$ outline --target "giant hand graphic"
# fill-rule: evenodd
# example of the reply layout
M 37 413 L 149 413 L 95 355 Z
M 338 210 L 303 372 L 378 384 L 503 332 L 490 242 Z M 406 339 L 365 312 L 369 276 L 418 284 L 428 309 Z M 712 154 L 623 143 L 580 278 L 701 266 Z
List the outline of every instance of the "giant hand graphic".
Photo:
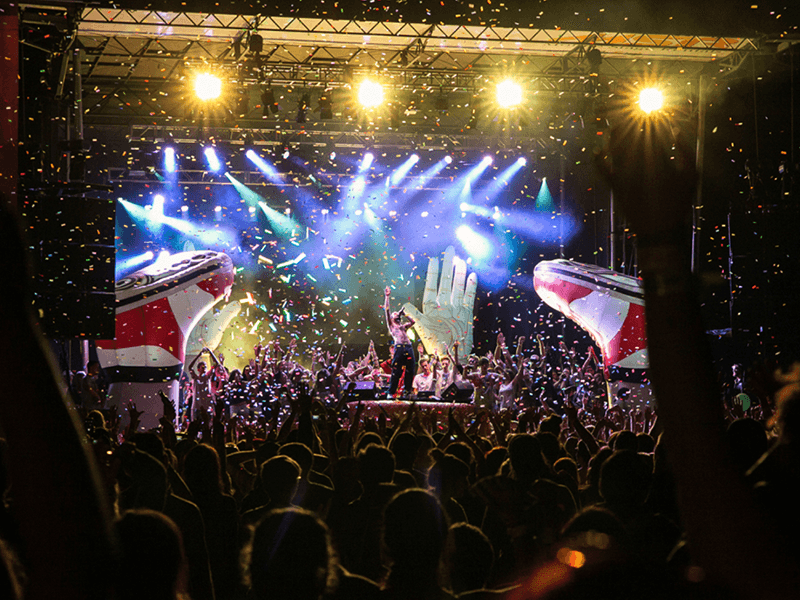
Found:
M 471 353 L 473 341 L 473 314 L 477 283 L 477 275 L 473 273 L 466 277 L 466 262 L 456 257 L 453 246 L 449 246 L 445 252 L 439 280 L 439 260 L 432 257 L 429 262 L 421 313 L 410 302 L 404 305 L 405 312 L 416 321 L 414 328 L 424 344 L 426 352 L 443 354 L 446 347 L 452 346 L 453 342 L 459 342 L 461 357 Z
M 192 360 L 206 347 L 214 351 L 219 345 L 227 328 L 235 317 L 241 312 L 241 303 L 237 301 L 232 301 L 217 311 L 213 307 L 204 315 L 202 319 L 192 330 L 187 341 L 186 358 L 186 364 L 191 364 Z

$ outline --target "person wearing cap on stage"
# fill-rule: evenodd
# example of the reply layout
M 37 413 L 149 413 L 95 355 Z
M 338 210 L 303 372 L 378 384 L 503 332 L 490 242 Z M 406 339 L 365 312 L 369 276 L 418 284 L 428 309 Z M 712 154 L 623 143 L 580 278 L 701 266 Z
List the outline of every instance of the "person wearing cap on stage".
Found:
M 405 369 L 404 379 L 403 383 L 405 395 L 410 395 L 416 370 L 415 357 L 408 331 L 415 323 L 414 319 L 405 314 L 404 309 L 396 312 L 391 312 L 390 297 L 391 291 L 388 285 L 385 289 L 385 301 L 384 308 L 387 327 L 394 342 L 394 354 L 392 360 L 392 371 L 389 388 L 389 395 L 393 396 L 399 385 L 401 375 Z
M 412 386 L 414 394 L 418 394 L 421 392 L 431 392 L 435 391 L 438 378 L 438 363 L 434 355 L 431 359 L 425 357 L 420 359 L 420 372 L 414 377 Z M 430 366 L 433 361 L 433 367 Z

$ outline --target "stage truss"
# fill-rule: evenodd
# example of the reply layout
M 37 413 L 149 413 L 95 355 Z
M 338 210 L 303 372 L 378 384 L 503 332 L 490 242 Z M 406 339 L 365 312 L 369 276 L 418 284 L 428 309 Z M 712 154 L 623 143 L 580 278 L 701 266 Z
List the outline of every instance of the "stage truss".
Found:
M 83 125 L 95 136 L 151 143 L 213 141 L 274 146 L 289 144 L 310 145 L 318 149 L 379 147 L 457 150 L 518 149 L 526 153 L 557 148 L 564 119 L 578 114 L 582 126 L 593 117 L 594 106 L 621 87 L 656 78 L 678 95 L 695 99 L 701 74 L 717 80 L 736 70 L 749 55 L 763 52 L 759 41 L 751 38 L 375 22 L 322 19 L 85 8 L 73 15 L 61 57 L 63 74 L 80 74 Z M 235 90 L 213 106 L 198 106 L 189 87 L 194 71 L 213 69 Z M 525 87 L 527 100 L 521 108 L 500 113 L 485 99 L 501 76 L 511 75 Z M 366 74 L 381 80 L 388 89 L 386 106 L 370 113 L 357 108 L 352 97 L 352 84 Z M 23 19 L 36 20 L 45 9 L 22 5 Z M 319 102 L 321 95 L 331 100 L 332 114 L 323 120 Z M 264 110 L 264 90 L 272 91 L 277 111 Z M 603 58 L 598 68 L 591 63 L 593 49 Z M 298 114 L 302 103 L 306 105 L 304 120 Z

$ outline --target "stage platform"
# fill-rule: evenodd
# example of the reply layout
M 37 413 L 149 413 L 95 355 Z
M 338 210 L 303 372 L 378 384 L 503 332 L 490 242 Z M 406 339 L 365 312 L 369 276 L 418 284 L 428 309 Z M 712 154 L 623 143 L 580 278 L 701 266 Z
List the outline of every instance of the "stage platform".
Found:
M 428 401 L 416 401 L 417 411 L 425 414 L 434 413 L 438 415 L 438 422 L 446 422 L 448 413 L 451 408 L 461 421 L 475 414 L 475 406 L 471 403 Z M 362 402 L 364 406 L 362 417 L 377 418 L 384 410 L 391 418 L 399 420 L 403 418 L 412 402 L 408 401 L 386 400 L 367 400 Z M 354 417 L 358 404 L 358 400 L 347 403 L 350 420 Z

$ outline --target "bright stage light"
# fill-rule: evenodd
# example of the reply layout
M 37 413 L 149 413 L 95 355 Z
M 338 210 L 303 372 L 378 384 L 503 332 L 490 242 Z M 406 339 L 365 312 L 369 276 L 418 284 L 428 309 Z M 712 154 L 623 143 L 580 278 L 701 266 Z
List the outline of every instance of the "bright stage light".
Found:
M 177 169 L 176 156 L 174 148 L 170 146 L 164 149 L 164 160 L 165 170 L 169 173 L 175 173 Z
M 206 158 L 208 164 L 211 171 L 217 172 L 221 169 L 222 165 L 218 157 L 214 148 L 209 146 L 204 149 L 204 154 Z
M 387 188 L 389 184 L 396 185 L 405 178 L 410 171 L 419 160 L 419 156 L 416 154 L 412 154 L 387 180 Z
M 485 166 L 491 164 L 492 164 L 493 160 L 492 156 L 487 155 L 482 159 L 481 164 Z
M 496 97 L 498 105 L 502 108 L 512 108 L 522 103 L 522 87 L 517 83 L 509 79 L 506 79 L 497 85 L 496 92 Z
M 222 82 L 220 78 L 208 73 L 199 73 L 195 80 L 195 95 L 202 101 L 208 101 L 218 98 L 222 92 Z
M 517 162 L 517 164 L 521 166 L 525 166 L 527 163 L 527 159 L 524 157 L 519 157 L 516 162 Z
M 450 155 L 446 155 L 444 158 L 444 162 L 449 165 L 450 164 L 454 161 Z
M 456 236 L 462 244 L 467 253 L 474 259 L 479 261 L 488 257 L 492 249 L 491 243 L 483 236 L 474 231 L 469 226 L 463 225 L 456 229 Z
M 642 111 L 648 114 L 659 110 L 663 107 L 664 101 L 663 93 L 659 90 L 655 88 L 645 88 L 640 92 L 638 104 Z
M 282 182 L 280 175 L 276 169 L 253 150 L 252 149 L 248 149 L 245 154 L 247 158 L 257 166 L 259 170 L 267 176 L 274 183 L 278 183 Z
M 383 85 L 365 78 L 359 86 L 358 95 L 358 99 L 361 105 L 367 108 L 372 108 L 378 106 L 383 103 L 384 97 Z
M 123 260 L 117 260 L 115 267 L 115 273 L 118 278 L 123 275 L 128 273 L 133 268 L 148 262 L 154 258 L 154 254 L 151 250 L 146 252 Z
M 370 167 L 374 160 L 374 155 L 370 152 L 368 152 L 363 155 L 361 162 L 359 166 L 359 172 L 364 172 Z
M 190 208 L 186 205 L 182 205 L 184 206 L 181 206 L 180 211 L 183 213 L 187 213 L 189 209 Z
M 163 216 L 163 213 L 165 201 L 164 195 L 158 194 L 153 197 L 152 214 L 152 218 L 158 218 L 159 216 Z

